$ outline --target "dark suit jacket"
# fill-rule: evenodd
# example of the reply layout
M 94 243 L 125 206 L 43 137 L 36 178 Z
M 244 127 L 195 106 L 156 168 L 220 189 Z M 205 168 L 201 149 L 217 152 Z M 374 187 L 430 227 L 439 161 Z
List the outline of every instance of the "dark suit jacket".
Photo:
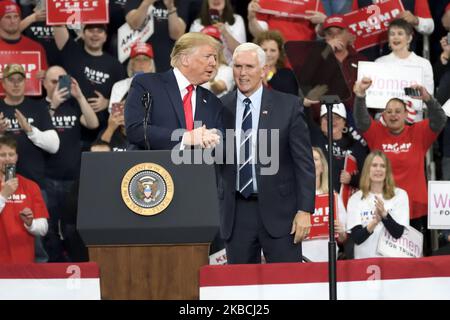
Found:
M 271 236 L 276 237 L 284 236 L 290 233 L 294 217 L 298 210 L 314 213 L 315 187 L 315 169 L 310 141 L 309 132 L 305 123 L 299 98 L 295 96 L 264 88 L 262 96 L 262 102 L 259 121 L 259 129 L 264 129 L 268 131 L 269 152 L 275 157 L 276 148 L 271 148 L 270 133 L 272 129 L 279 129 L 279 168 L 277 173 L 273 175 L 261 175 L 261 169 L 270 167 L 270 164 L 263 164 L 258 155 L 256 166 L 256 177 L 259 196 L 258 200 L 259 210 L 264 226 Z M 221 235 L 225 240 L 229 239 L 232 233 L 235 216 L 236 182 L 237 168 L 236 164 L 223 164 L 220 169 L 220 176 L 218 188 L 220 201 Z M 222 101 L 225 107 L 223 117 L 224 129 L 235 129 L 235 123 L 237 92 L 235 91 L 223 97 Z M 260 133 L 257 134 L 258 150 L 262 144 Z M 236 151 L 235 138 L 233 142 L 227 141 L 227 145 L 233 144 Z
M 168 150 L 172 148 L 182 140 L 180 135 L 176 141 L 172 141 L 171 136 L 174 130 L 186 127 L 182 100 L 173 70 L 162 73 L 148 73 L 135 76 L 132 82 L 126 102 L 125 109 L 125 124 L 127 136 L 130 143 L 140 149 L 145 149 L 143 122 L 145 110 L 142 104 L 142 97 L 145 92 L 149 92 L 152 98 L 152 104 L 149 119 L 149 123 L 147 131 L 147 135 L 151 150 Z M 219 99 L 209 91 L 197 85 L 196 94 L 196 108 L 194 121 L 201 121 L 208 129 L 213 128 L 222 129 L 222 111 L 223 107 Z

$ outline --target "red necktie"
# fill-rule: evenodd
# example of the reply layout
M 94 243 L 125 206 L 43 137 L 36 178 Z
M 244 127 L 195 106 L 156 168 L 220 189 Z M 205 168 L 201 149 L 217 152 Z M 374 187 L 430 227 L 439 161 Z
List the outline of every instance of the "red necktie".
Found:
M 193 130 L 193 121 L 192 104 L 191 100 L 194 88 L 195 87 L 191 84 L 185 88 L 189 91 L 185 95 L 183 99 L 183 105 L 185 116 L 186 125 L 186 129 L 189 131 Z

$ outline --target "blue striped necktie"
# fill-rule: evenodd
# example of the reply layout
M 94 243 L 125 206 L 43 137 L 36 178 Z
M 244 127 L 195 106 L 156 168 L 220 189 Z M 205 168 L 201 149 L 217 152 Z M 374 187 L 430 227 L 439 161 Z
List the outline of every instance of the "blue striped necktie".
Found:
M 240 146 L 240 152 L 239 173 L 239 191 L 244 198 L 248 198 L 253 191 L 253 186 L 252 167 L 253 157 L 251 145 L 252 141 L 252 123 L 251 100 L 247 98 L 243 100 L 245 108 L 241 128 L 242 128 Z

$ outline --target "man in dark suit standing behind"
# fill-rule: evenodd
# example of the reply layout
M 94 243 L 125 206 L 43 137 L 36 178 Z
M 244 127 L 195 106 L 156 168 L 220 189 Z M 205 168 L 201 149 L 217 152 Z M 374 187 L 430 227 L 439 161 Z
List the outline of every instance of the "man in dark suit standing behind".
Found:
M 216 129 L 222 129 L 222 111 L 223 107 L 219 99 L 213 94 L 200 86 L 215 76 L 220 45 L 216 40 L 207 35 L 199 33 L 188 33 L 179 38 L 174 47 L 171 54 L 171 64 L 173 69 L 163 73 L 148 73 L 135 76 L 132 82 L 125 106 L 125 122 L 127 136 L 131 144 L 140 149 L 146 149 L 143 121 L 146 112 L 150 113 L 147 128 L 147 137 L 151 150 L 167 150 L 171 149 L 181 142 L 186 146 L 198 145 L 204 147 L 214 147 L 219 139 Z M 182 137 L 173 136 L 174 129 L 185 129 Z M 148 111 L 143 106 L 146 94 L 150 107 Z
M 254 43 L 245 43 L 237 47 L 233 56 L 233 68 L 234 78 L 238 89 L 222 98 L 225 107 L 223 116 L 225 129 L 236 129 L 236 135 L 232 142 L 228 139 L 226 152 L 234 151 L 236 155 L 234 163 L 220 166 L 219 195 L 221 203 L 221 235 L 225 241 L 228 263 L 261 263 L 261 248 L 267 262 L 294 262 L 301 261 L 301 242 L 310 231 L 310 214 L 314 211 L 315 188 L 315 170 L 307 127 L 304 121 L 298 97 L 265 88 L 262 84 L 267 68 L 264 51 Z M 278 164 L 277 172 L 269 172 L 266 161 L 262 158 L 261 150 L 266 150 L 271 154 L 271 166 Z M 268 137 L 262 137 L 267 133 Z

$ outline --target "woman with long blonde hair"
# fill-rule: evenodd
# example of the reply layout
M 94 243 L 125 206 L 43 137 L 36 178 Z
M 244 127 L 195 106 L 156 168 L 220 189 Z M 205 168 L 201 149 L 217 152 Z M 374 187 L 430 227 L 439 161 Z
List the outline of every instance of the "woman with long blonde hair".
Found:
M 381 256 L 377 251 L 378 240 L 386 228 L 393 238 L 397 239 L 402 236 L 405 226 L 409 226 L 409 202 L 407 193 L 402 189 L 396 187 L 395 184 L 390 161 L 384 153 L 378 150 L 374 150 L 368 155 L 365 161 L 361 175 L 360 182 L 360 190 L 351 196 L 348 203 L 347 210 L 347 229 L 351 231 L 350 235 L 356 244 L 354 252 L 356 259 L 361 258 L 379 257 Z
M 323 238 L 319 239 L 314 239 L 304 240 L 302 243 L 302 251 L 303 257 L 312 262 L 319 262 L 328 261 L 328 238 Z M 315 166 L 316 178 L 316 195 L 328 194 L 328 165 L 324 154 L 321 149 L 317 147 L 313 147 L 313 157 Z M 347 237 L 345 226 L 346 222 L 346 211 L 340 196 L 335 193 L 335 198 L 337 201 L 337 211 L 334 216 L 338 216 L 338 221 L 335 221 L 335 230 L 338 235 L 337 239 L 340 244 L 346 241 Z M 310 216 L 314 219 L 314 215 Z

